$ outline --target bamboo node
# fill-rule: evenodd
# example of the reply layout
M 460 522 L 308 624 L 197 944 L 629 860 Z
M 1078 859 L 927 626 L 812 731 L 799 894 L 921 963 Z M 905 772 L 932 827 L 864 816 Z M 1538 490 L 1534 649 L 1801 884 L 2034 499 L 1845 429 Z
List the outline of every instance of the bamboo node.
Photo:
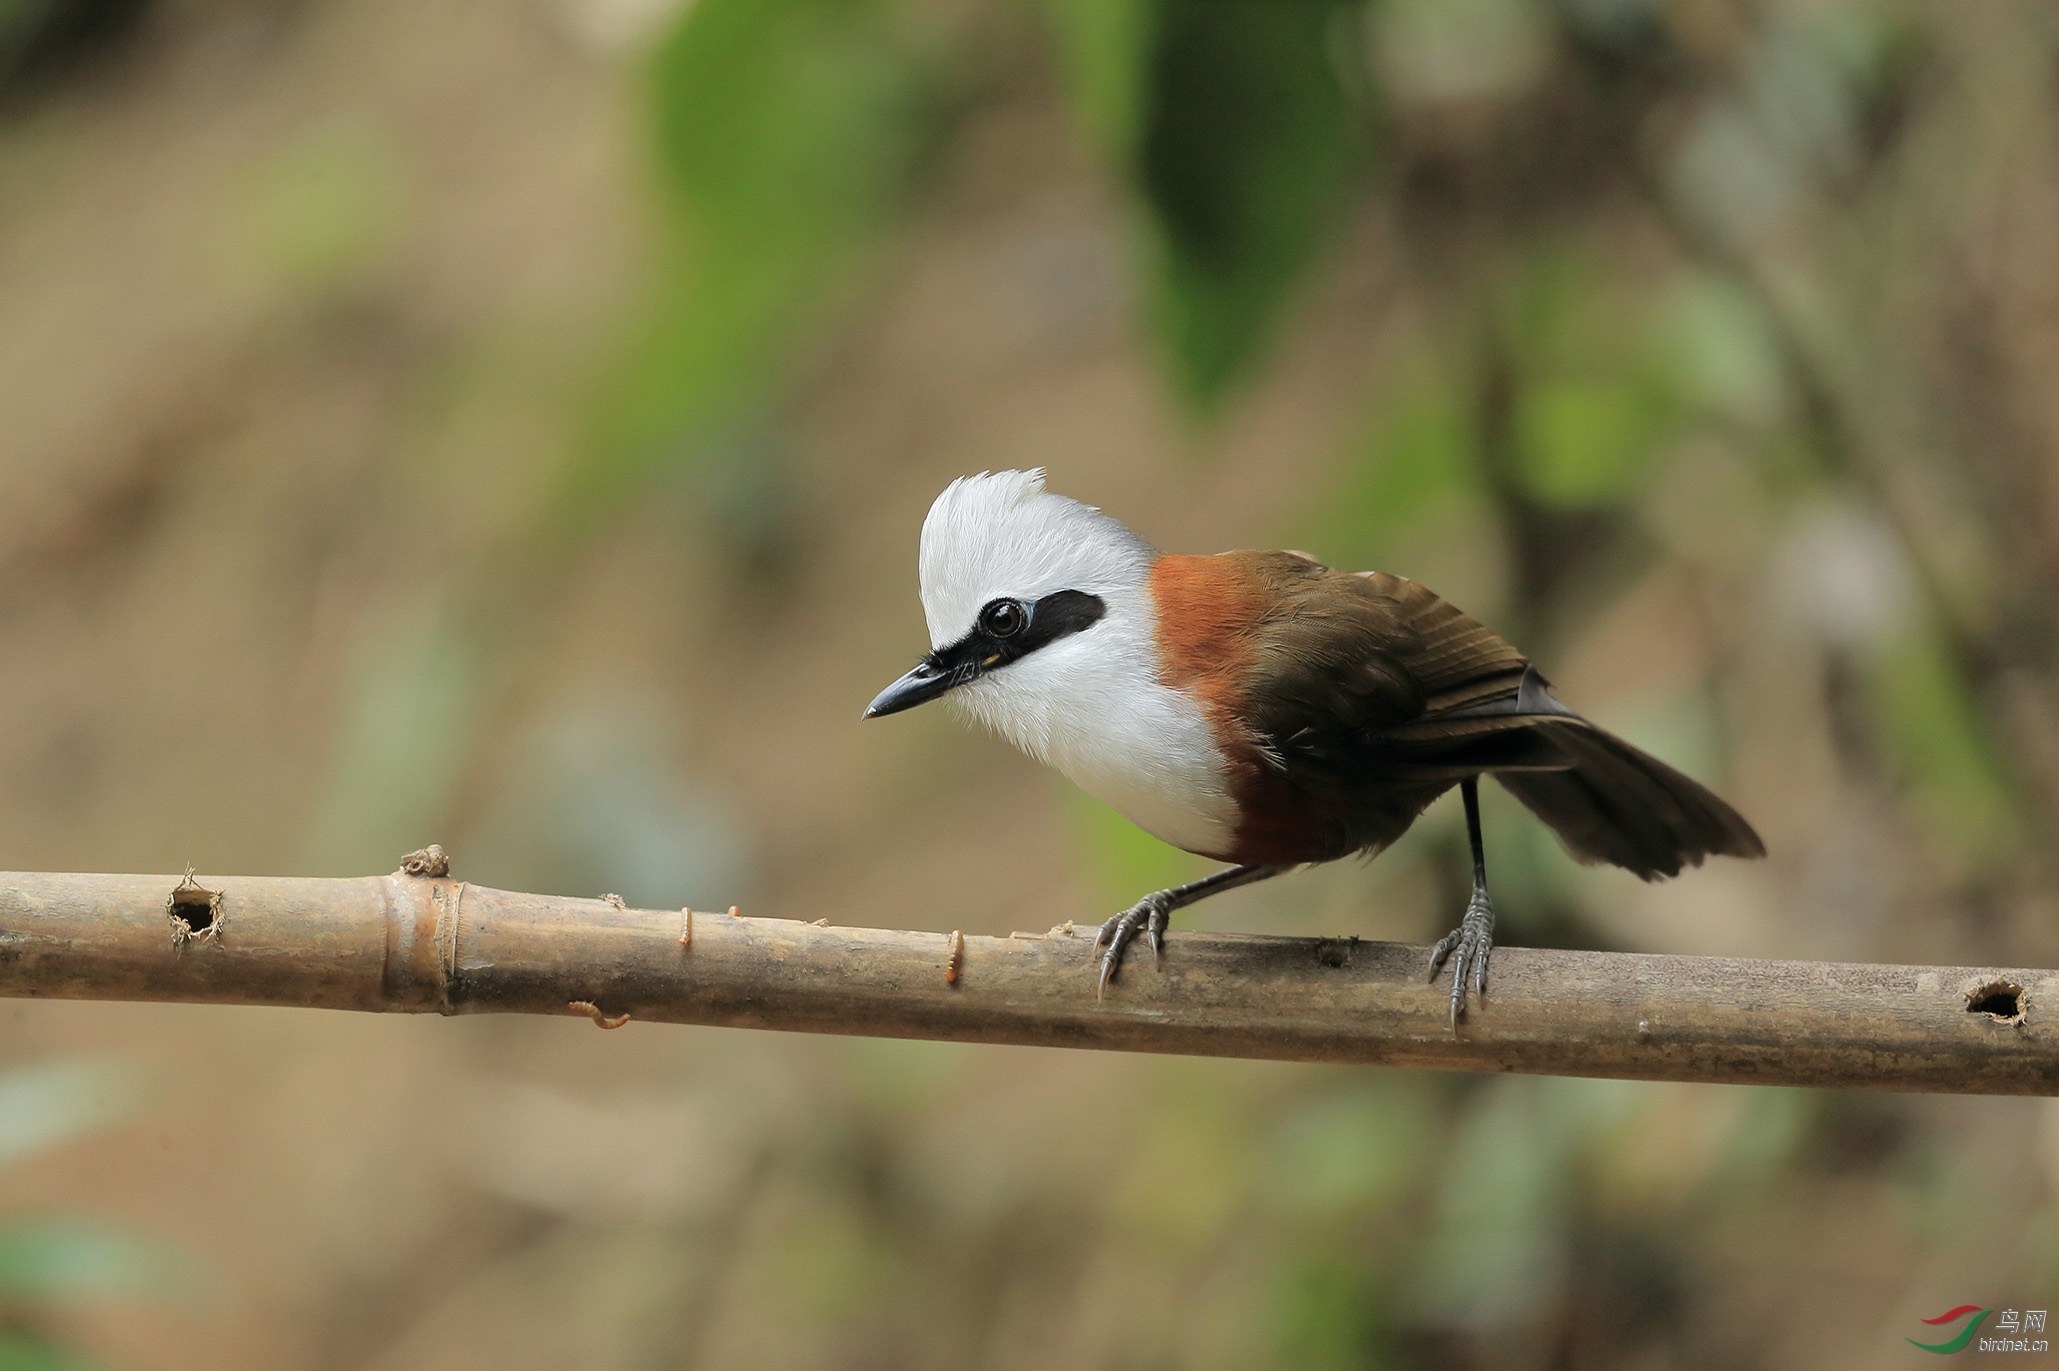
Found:
M 449 857 L 439 844 L 433 844 L 407 854 L 400 861 L 400 871 L 407 875 L 420 878 L 447 878 L 450 871 Z
M 613 1016 L 605 1015 L 598 1005 L 590 1001 L 575 1000 L 568 1002 L 568 1008 L 573 1011 L 584 1014 L 589 1017 L 596 1027 L 606 1030 L 617 1029 L 630 1022 L 632 1016 L 629 1011 Z
M 190 865 L 181 881 L 168 896 L 165 906 L 171 933 L 171 944 L 174 951 L 180 950 L 191 940 L 219 941 L 221 927 L 225 920 L 223 892 L 207 890 L 196 881 L 194 869 Z

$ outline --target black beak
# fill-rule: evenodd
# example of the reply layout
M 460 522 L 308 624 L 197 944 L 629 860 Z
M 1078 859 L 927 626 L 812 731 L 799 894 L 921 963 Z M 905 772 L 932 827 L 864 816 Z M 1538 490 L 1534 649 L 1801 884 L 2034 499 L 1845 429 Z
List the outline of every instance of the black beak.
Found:
M 868 719 L 900 712 L 939 697 L 968 678 L 965 673 L 937 666 L 928 661 L 924 661 L 883 690 L 868 706 L 862 717 Z

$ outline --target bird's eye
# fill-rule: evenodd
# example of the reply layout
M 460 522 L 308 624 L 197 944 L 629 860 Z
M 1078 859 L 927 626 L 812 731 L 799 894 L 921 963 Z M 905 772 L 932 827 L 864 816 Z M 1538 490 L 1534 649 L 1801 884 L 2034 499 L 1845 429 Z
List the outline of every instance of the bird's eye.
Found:
M 1024 606 L 1016 601 L 1003 599 L 992 602 L 983 609 L 980 616 L 980 628 L 989 635 L 998 638 L 1012 637 L 1026 626 L 1029 616 Z

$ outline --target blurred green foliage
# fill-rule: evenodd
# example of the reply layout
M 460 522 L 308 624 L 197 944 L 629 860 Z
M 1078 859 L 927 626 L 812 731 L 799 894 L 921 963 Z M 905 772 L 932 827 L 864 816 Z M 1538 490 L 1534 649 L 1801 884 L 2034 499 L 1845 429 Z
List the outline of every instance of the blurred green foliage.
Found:
M 191 1294 L 191 1259 L 175 1248 L 105 1224 L 70 1218 L 0 1220 L 0 1371 L 84 1371 L 93 1364 L 67 1351 L 42 1330 L 34 1312 L 46 1305 L 143 1297 L 165 1299 Z M 133 1110 L 135 1091 L 128 1072 L 116 1063 L 100 1058 L 51 1059 L 0 1074 L 0 1166 L 15 1165 L 120 1120 Z
M 482 670 L 476 635 L 452 631 L 441 603 L 385 605 L 366 622 L 363 648 L 355 656 L 356 679 L 349 681 L 348 704 L 325 802 L 310 824 L 303 860 L 316 872 L 357 872 L 381 854 L 410 851 L 450 801 L 456 767 L 474 741 L 476 699 Z
M 143 1242 L 126 1232 L 72 1221 L 16 1224 L 0 1229 L 0 1299 L 16 1302 L 99 1299 L 141 1295 L 164 1296 L 184 1290 L 184 1264 L 175 1252 L 157 1244 Z
M 2024 840 L 2024 800 L 1998 762 L 1993 739 L 1934 623 L 1924 622 L 1881 651 L 1871 674 L 1887 750 L 1931 831 L 1970 869 L 2003 858 Z
M 557 513 L 580 528 L 666 472 L 684 472 L 704 489 L 779 459 L 762 437 L 810 344 L 854 303 L 963 100 L 968 34 L 948 8 L 891 0 L 709 0 L 689 8 L 650 65 L 658 178 L 672 233 L 635 342 L 607 385 L 594 429 Z M 1364 6 L 1333 0 L 1122 0 L 1104 5 L 1055 0 L 1042 7 L 1073 75 L 1082 129 L 1138 189 L 1150 330 L 1160 343 L 1174 390 L 1196 415 L 1211 415 L 1255 369 L 1295 288 L 1341 225 L 1368 151 L 1363 72 L 1353 62 Z
M 1476 511 L 1486 496 L 1479 466 L 1479 437 L 1470 397 L 1447 359 L 1427 350 L 1392 369 L 1388 382 L 1375 394 L 1367 427 L 1338 481 L 1316 493 L 1307 510 L 1296 518 L 1293 534 L 1334 565 L 1386 569 L 1420 529 L 1447 529 L 1454 519 Z
M 404 198 L 403 176 L 394 150 L 370 128 L 348 122 L 332 122 L 305 130 L 264 163 L 250 180 L 248 221 L 255 240 L 250 249 L 286 286 L 318 297 L 346 285 L 373 266 L 400 239 Z
M 1155 31 L 1145 56 L 1134 174 L 1150 209 L 1155 241 L 1151 318 L 1180 396 L 1204 414 L 1221 404 L 1235 382 L 1246 378 L 1269 337 L 1290 289 L 1302 279 L 1317 247 L 1337 229 L 1361 136 L 1340 52 L 1352 53 L 1360 7 L 1323 0 L 1166 0 L 1157 7 Z
M 1197 415 L 1210 416 L 1253 371 L 1277 328 L 1279 316 L 1324 243 L 1339 231 L 1370 147 L 1365 70 L 1351 58 L 1363 45 L 1364 6 L 1327 0 L 1119 0 L 1045 0 L 1070 81 L 1075 117 L 1106 162 L 1134 187 L 1141 208 L 1145 315 L 1176 395 Z
M 1544 506 L 1575 509 L 1623 504 L 1642 487 L 1681 418 L 1673 351 L 1662 331 L 1666 322 L 1649 290 L 1608 272 L 1587 253 L 1546 250 L 1527 260 L 1506 306 L 1506 329 L 1518 378 L 1514 425 L 1519 474 L 1529 495 Z
M 11 1165 L 124 1117 L 132 1107 L 133 1090 L 125 1072 L 112 1062 L 96 1059 L 54 1060 L 16 1068 L 0 1076 L 0 1166 Z
M 590 450 L 568 492 L 574 525 L 586 523 L 638 489 L 656 468 L 697 466 L 717 443 L 743 441 L 760 424 L 804 346 L 852 300 L 857 277 L 876 260 L 895 217 L 904 207 L 947 89 L 941 33 L 925 8 L 896 0 L 711 0 L 693 5 L 657 50 L 651 69 L 657 178 L 677 239 L 668 245 L 639 337 L 608 394 Z

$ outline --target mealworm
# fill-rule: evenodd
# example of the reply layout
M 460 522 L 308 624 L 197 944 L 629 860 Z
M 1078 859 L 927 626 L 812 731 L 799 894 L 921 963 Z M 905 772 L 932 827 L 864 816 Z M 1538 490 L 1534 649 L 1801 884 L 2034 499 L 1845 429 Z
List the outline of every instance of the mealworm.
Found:
M 589 1001 L 575 1000 L 568 1003 L 568 1008 L 587 1015 L 597 1027 L 606 1030 L 617 1029 L 629 1022 L 632 1015 L 628 1012 L 613 1016 L 606 1016 L 598 1005 Z

